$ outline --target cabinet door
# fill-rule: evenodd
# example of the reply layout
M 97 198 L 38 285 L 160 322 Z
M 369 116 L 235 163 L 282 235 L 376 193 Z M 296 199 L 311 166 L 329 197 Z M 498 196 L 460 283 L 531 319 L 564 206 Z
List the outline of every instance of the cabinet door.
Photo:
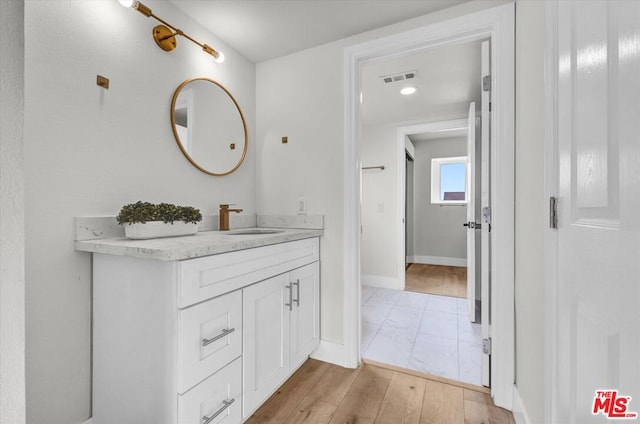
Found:
M 243 290 L 243 356 L 244 360 L 243 385 L 244 396 L 243 407 L 243 417 L 247 417 L 275 391 L 289 375 L 289 345 L 290 315 L 289 306 L 284 305 L 289 302 L 290 295 L 289 282 L 289 274 L 285 273 L 248 287 Z
M 305 361 L 308 356 L 319 344 L 319 261 L 291 271 L 290 278 L 293 290 L 293 308 L 291 312 L 290 347 L 290 354 L 291 368 L 295 369 Z

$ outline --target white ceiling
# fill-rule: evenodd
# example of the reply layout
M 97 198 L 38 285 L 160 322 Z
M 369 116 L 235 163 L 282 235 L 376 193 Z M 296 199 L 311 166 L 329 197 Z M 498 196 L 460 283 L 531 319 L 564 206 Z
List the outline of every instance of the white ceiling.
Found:
M 393 123 L 419 121 L 424 122 L 437 122 L 464 118 L 468 115 L 469 103 L 474 100 L 479 107 L 481 91 L 480 40 L 430 49 L 400 57 L 364 65 L 362 72 L 362 122 L 366 125 L 381 123 Z M 385 84 L 380 77 L 405 71 L 417 71 L 417 78 Z M 399 93 L 401 88 L 409 85 L 417 87 L 416 94 L 404 96 Z
M 463 3 L 468 0 L 168 0 L 254 63 L 288 54 Z M 425 121 L 435 122 L 466 117 L 470 100 L 479 102 L 480 90 L 480 54 L 479 41 L 431 49 L 392 59 L 366 64 L 363 68 L 363 99 L 362 116 L 363 124 L 390 122 Z M 417 70 L 418 77 L 410 83 L 419 89 L 413 96 L 401 96 L 398 91 L 405 83 L 382 84 L 379 76 Z M 441 136 L 452 135 L 444 132 Z
M 260 62 L 323 44 L 380 27 L 388 25 L 463 3 L 469 0 L 168 0 L 173 4 L 253 62 Z

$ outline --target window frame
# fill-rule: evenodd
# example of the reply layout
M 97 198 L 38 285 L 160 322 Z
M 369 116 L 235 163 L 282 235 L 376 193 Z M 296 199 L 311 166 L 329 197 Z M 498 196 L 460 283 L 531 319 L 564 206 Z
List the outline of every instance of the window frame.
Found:
M 466 205 L 468 202 L 469 173 L 468 160 L 467 156 L 458 156 L 454 157 L 447 157 L 431 158 L 431 204 L 444 205 Z M 455 200 L 441 200 L 441 166 L 448 164 L 463 164 L 465 167 L 465 201 Z

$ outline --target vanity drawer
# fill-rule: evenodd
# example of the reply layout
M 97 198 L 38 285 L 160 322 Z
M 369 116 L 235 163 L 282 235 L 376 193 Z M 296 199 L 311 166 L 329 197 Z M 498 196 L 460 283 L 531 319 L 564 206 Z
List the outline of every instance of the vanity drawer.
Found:
M 179 293 L 178 306 L 182 308 L 209 298 L 223 294 L 319 260 L 319 238 L 306 239 L 278 244 L 181 261 L 178 265 L 178 287 Z
M 179 311 L 178 356 L 178 393 L 182 394 L 201 381 L 241 355 L 242 347 L 242 294 L 239 290 Z
M 242 397 L 241 386 L 242 374 L 241 357 L 234 361 L 183 395 L 178 395 L 178 424 L 217 424 L 221 423 L 228 424 L 239 424 L 241 420 L 241 401 Z M 216 414 L 215 418 L 208 420 Z

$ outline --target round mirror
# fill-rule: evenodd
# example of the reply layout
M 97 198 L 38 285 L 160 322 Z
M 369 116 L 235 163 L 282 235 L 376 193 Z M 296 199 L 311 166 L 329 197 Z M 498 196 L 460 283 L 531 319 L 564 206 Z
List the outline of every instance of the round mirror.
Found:
M 248 141 L 246 123 L 240 107 L 229 91 L 216 81 L 206 78 L 195 78 L 183 82 L 175 91 L 171 105 L 171 121 L 175 138 L 179 147 L 187 159 L 197 168 L 206 174 L 220 176 L 230 174 L 240 166 L 246 154 Z

